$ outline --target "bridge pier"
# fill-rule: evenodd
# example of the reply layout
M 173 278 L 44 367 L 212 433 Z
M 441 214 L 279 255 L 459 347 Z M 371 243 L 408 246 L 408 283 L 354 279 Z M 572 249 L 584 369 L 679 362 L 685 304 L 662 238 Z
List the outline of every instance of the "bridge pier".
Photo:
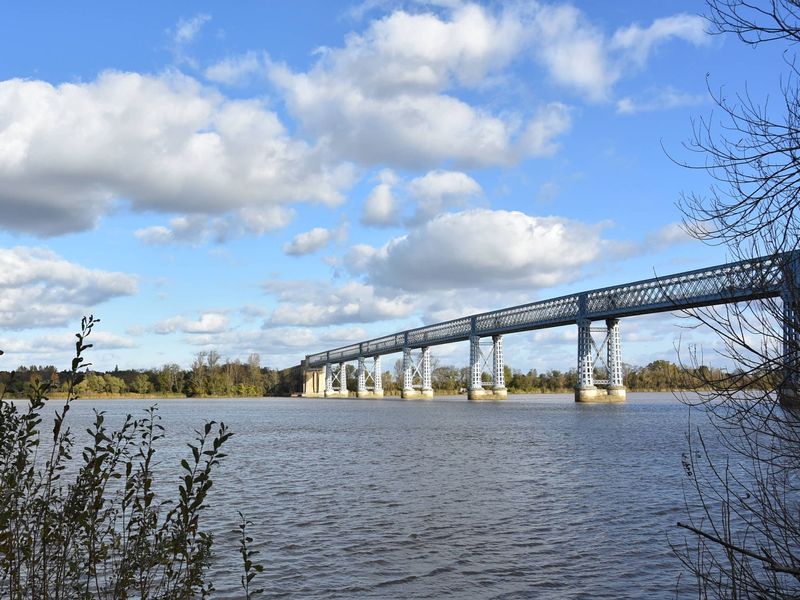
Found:
M 578 319 L 578 349 L 577 382 L 575 392 L 575 402 L 593 402 L 597 403 L 620 402 L 626 400 L 626 391 L 623 380 L 621 354 L 621 343 L 618 319 L 606 319 L 605 340 L 598 350 L 591 335 L 591 320 L 584 318 Z M 608 378 L 606 381 L 594 381 L 594 368 L 604 346 L 606 350 L 605 364 Z M 597 387 L 598 383 L 606 387 Z
M 492 335 L 493 347 L 492 353 L 493 355 L 493 379 L 492 392 L 495 399 L 507 398 L 507 390 L 504 381 L 504 361 L 502 343 L 502 335 Z
M 575 398 L 576 402 L 592 402 L 597 401 L 598 395 L 598 390 L 594 383 L 593 371 L 594 367 L 592 352 L 593 345 L 590 328 L 591 322 L 586 318 L 578 320 L 578 347 L 577 370 L 577 380 L 575 394 Z
M 783 308 L 783 341 L 783 381 L 778 391 L 779 403 L 786 408 L 800 409 L 800 374 L 798 370 L 800 366 L 800 323 L 798 323 L 798 317 L 800 313 L 800 270 L 797 263 L 797 257 L 793 256 L 783 267 L 784 275 L 781 296 Z
M 356 394 L 358 398 L 378 398 L 383 396 L 381 365 L 381 357 L 378 355 L 373 358 L 373 369 L 370 371 L 366 365 L 366 357 L 358 356 L 358 380 Z M 372 381 L 372 390 L 367 386 L 370 380 Z
M 362 355 L 358 357 L 357 372 L 357 386 L 356 393 L 357 397 L 361 398 L 366 396 L 367 391 L 366 384 L 366 372 L 365 359 Z
M 413 388 L 414 363 L 411 349 L 407 347 L 403 347 L 403 386 L 401 392 L 401 397 L 405 399 L 411 399 L 419 397 L 420 395 L 419 391 Z
M 380 355 L 376 355 L 373 360 L 373 369 L 372 373 L 373 385 L 373 397 L 383 397 L 384 395 L 382 384 L 382 378 L 381 357 Z
M 432 377 L 430 359 L 430 347 L 423 347 L 421 350 L 421 377 L 422 381 L 421 392 L 422 397 L 427 398 L 433 398 L 434 394 L 432 386 Z
M 339 397 L 349 397 L 349 392 L 347 388 L 346 363 L 342 362 L 339 366 Z
M 324 397 L 325 375 L 325 368 L 318 368 L 308 367 L 305 361 L 301 365 L 301 369 L 303 381 L 302 397 Z
M 326 363 L 325 368 L 325 384 L 324 397 L 348 397 L 349 393 L 347 388 L 346 373 L 346 363 L 339 363 L 339 370 L 335 372 L 331 363 Z M 338 383 L 338 389 L 336 386 Z
M 333 381 L 334 377 L 333 372 L 333 366 L 329 363 L 325 363 L 325 384 L 324 397 L 330 397 L 334 396 L 335 391 L 333 385 Z
M 434 394 L 432 386 L 432 382 L 430 360 L 430 347 L 421 347 L 419 361 L 415 361 L 413 355 L 412 349 L 404 346 L 403 353 L 403 385 L 401 393 L 401 398 L 408 399 L 424 398 L 426 399 L 433 398 Z M 420 382 L 415 388 L 414 381 L 416 375 Z
M 607 333 L 607 364 L 608 378 L 607 393 L 609 402 L 622 401 L 626 400 L 626 389 L 624 386 L 622 370 L 621 349 L 621 341 L 619 323 L 619 319 L 606 319 Z
M 470 381 L 468 389 L 468 399 L 476 401 L 487 400 L 499 400 L 507 398 L 507 392 L 504 382 L 504 369 L 502 345 L 502 335 L 492 335 L 492 379 L 491 388 L 487 390 L 483 386 L 482 379 L 486 358 L 480 348 L 480 337 L 473 335 L 470 339 Z
M 468 400 L 485 400 L 486 392 L 482 385 L 482 354 L 480 348 L 480 337 L 474 335 L 470 337 L 470 383 L 468 389 Z

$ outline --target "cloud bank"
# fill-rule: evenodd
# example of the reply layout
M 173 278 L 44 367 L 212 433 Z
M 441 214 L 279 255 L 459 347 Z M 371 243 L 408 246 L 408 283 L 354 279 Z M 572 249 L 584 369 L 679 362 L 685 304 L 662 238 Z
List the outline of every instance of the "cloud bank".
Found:
M 90 269 L 68 261 L 45 248 L 18 247 L 0 250 L 0 327 L 8 329 L 19 329 L 56 326 L 63 326 L 93 311 L 97 305 L 112 299 L 137 294 L 137 279 L 127 274 Z
M 127 202 L 136 210 L 195 215 L 236 214 L 240 220 L 287 203 L 309 201 L 335 205 L 343 201 L 342 190 L 350 185 L 353 171 L 344 162 L 332 166 L 319 148 L 289 136 L 275 113 L 266 109 L 258 100 L 229 100 L 188 77 L 172 71 L 158 77 L 109 71 L 90 83 L 52 85 L 44 82 L 16 79 L 0 82 L 0 222 L 5 229 L 47 236 L 90 229 L 117 199 Z

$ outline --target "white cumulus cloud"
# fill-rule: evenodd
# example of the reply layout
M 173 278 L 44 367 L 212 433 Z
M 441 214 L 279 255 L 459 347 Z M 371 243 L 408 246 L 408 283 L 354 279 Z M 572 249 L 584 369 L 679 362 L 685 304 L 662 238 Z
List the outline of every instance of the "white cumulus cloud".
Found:
M 550 76 L 557 82 L 565 86 L 578 90 L 593 100 L 604 100 L 620 75 L 612 57 L 608 55 L 607 42 L 602 30 L 590 23 L 582 11 L 571 5 L 547 5 L 535 3 L 530 11 L 530 29 L 532 33 L 532 47 L 539 60 L 547 69 Z
M 557 217 L 536 217 L 515 211 L 474 209 L 458 213 L 445 213 L 370 253 L 362 249 L 354 256 L 359 259 L 358 265 L 372 284 L 393 287 L 415 292 L 428 290 L 471 289 L 493 286 L 503 289 L 541 289 L 573 280 L 581 274 L 581 269 L 597 258 L 603 245 L 600 225 L 590 225 Z M 356 269 L 355 260 L 350 260 L 350 268 Z
M 241 55 L 224 59 L 211 65 L 205 69 L 204 74 L 205 78 L 212 81 L 229 85 L 234 85 L 239 84 L 246 80 L 251 76 L 266 68 L 259 54 L 251 51 Z
M 354 281 L 338 286 L 309 281 L 271 281 L 263 284 L 264 290 L 278 299 L 278 304 L 267 321 L 268 326 L 317 326 L 350 323 L 365 323 L 382 320 L 406 317 L 414 310 L 414 302 L 410 297 L 393 293 L 385 295 L 377 291 L 375 287 Z
M 201 314 L 198 319 L 191 319 L 184 316 L 177 316 L 156 323 L 153 329 L 154 333 L 163 335 L 178 332 L 190 334 L 215 334 L 225 332 L 228 328 L 230 320 L 226 314 L 219 312 L 207 312 Z
M 280 206 L 267 206 L 240 209 L 222 217 L 211 218 L 200 215 L 179 216 L 171 219 L 168 226 L 157 225 L 135 230 L 134 235 L 145 243 L 152 245 L 165 245 L 179 243 L 197 245 L 210 241 L 222 242 L 247 235 L 260 235 L 287 226 L 294 216 L 293 209 Z
M 40 81 L 14 79 L 0 82 L 0 224 L 6 229 L 46 236 L 89 229 L 108 210 L 113 199 L 128 200 L 134 209 L 191 215 L 220 215 L 234 211 L 260 211 L 294 202 L 311 201 L 334 205 L 343 201 L 342 190 L 350 185 L 354 174 L 349 164 L 330 165 L 321 149 L 290 137 L 276 115 L 255 100 L 229 100 L 186 76 L 172 71 L 158 77 L 109 71 L 89 83 L 67 83 L 56 86 Z
M 418 223 L 426 221 L 451 207 L 463 207 L 468 200 L 482 193 L 482 188 L 474 179 L 462 172 L 435 170 L 427 173 L 410 181 L 408 187 L 410 195 L 415 199 L 416 205 L 415 215 L 411 219 L 412 223 Z
M 704 20 L 701 16 L 682 14 L 657 19 L 648 27 L 633 25 L 618 29 L 610 38 L 597 26 L 592 23 L 580 9 L 568 4 L 561 5 L 533 3 L 526 12 L 530 21 L 531 45 L 536 55 L 554 80 L 583 94 L 591 100 L 598 101 L 607 100 L 615 83 L 628 72 L 631 64 L 640 69 L 647 61 L 654 48 L 671 39 L 680 39 L 695 45 L 705 45 L 710 41 L 704 30 Z
M 317 251 L 326 246 L 333 241 L 343 241 L 346 236 L 346 227 L 341 225 L 338 229 L 329 229 L 318 227 L 306 232 L 301 233 L 294 237 L 291 242 L 284 244 L 283 250 L 286 254 L 294 256 L 300 256 L 310 254 Z
M 398 225 L 400 206 L 398 201 L 393 192 L 393 186 L 398 183 L 398 179 L 394 172 L 384 168 L 378 176 L 379 182 L 371 191 L 364 203 L 361 222 L 366 225 L 381 227 L 389 227 Z
M 468 103 L 448 91 L 455 88 L 481 85 L 488 75 L 506 66 L 520 51 L 524 38 L 524 27 L 511 10 L 496 16 L 476 4 L 463 4 L 444 17 L 428 12 L 413 14 L 401 10 L 372 22 L 364 33 L 348 35 L 344 47 L 324 49 L 318 62 L 307 72 L 295 72 L 283 64 L 270 64 L 270 78 L 285 94 L 287 106 L 308 131 L 325 138 L 340 155 L 367 164 L 386 164 L 417 169 L 450 160 L 462 165 L 483 166 L 512 163 L 526 157 L 552 153 L 553 139 L 570 126 L 565 107 L 557 103 L 532 115 L 500 115 Z
M 0 327 L 8 329 L 22 329 L 36 327 L 63 326 L 78 319 L 85 314 L 96 312 L 96 306 L 113 298 L 137 294 L 137 279 L 128 274 L 90 269 L 67 260 L 48 249 L 32 247 L 15 247 L 8 249 L 0 249 Z
M 60 334 L 49 334 L 26 338 L 14 337 L 6 337 L 0 338 L 0 347 L 5 355 L 16 357 L 15 355 L 30 356 L 34 355 L 38 356 L 43 355 L 55 363 L 59 364 L 68 360 L 66 356 L 74 349 L 75 335 L 67 330 Z M 94 329 L 87 342 L 93 344 L 92 352 L 133 348 L 137 347 L 136 343 L 129 338 L 105 331 Z M 58 356 L 58 361 L 52 358 Z

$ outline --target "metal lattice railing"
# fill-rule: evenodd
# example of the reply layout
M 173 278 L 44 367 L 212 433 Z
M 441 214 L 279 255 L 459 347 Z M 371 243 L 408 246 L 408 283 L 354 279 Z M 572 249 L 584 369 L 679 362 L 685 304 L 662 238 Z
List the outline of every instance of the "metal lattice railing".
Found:
M 362 356 L 373 356 L 402 351 L 403 347 L 416 348 L 467 340 L 472 336 L 486 336 L 574 324 L 580 319 L 596 320 L 631 316 L 751 300 L 779 295 L 783 284 L 784 272 L 798 257 L 793 252 L 717 266 L 609 287 L 469 316 L 441 323 L 434 324 L 307 356 L 306 363 L 308 367 L 318 367 L 328 363 L 346 362 Z
M 471 321 L 470 316 L 407 331 L 407 345 L 416 347 L 439 344 L 466 339 L 464 336 L 469 336 L 471 329 Z
M 536 328 L 551 327 L 575 322 L 579 312 L 579 294 L 508 308 L 481 314 L 475 316 L 475 333 L 482 336 Z

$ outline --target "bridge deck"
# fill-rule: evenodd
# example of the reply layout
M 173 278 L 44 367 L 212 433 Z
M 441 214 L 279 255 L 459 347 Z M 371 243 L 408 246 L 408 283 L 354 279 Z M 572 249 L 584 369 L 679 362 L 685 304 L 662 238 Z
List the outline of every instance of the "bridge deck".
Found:
M 468 340 L 472 336 L 487 336 L 575 324 L 581 319 L 593 321 L 745 301 L 780 296 L 787 262 L 798 258 L 789 253 L 732 263 L 583 292 L 478 314 L 413 329 L 307 356 L 306 363 L 309 367 L 354 360 L 360 356 L 369 357 L 402 351 L 403 347 L 416 348 Z

